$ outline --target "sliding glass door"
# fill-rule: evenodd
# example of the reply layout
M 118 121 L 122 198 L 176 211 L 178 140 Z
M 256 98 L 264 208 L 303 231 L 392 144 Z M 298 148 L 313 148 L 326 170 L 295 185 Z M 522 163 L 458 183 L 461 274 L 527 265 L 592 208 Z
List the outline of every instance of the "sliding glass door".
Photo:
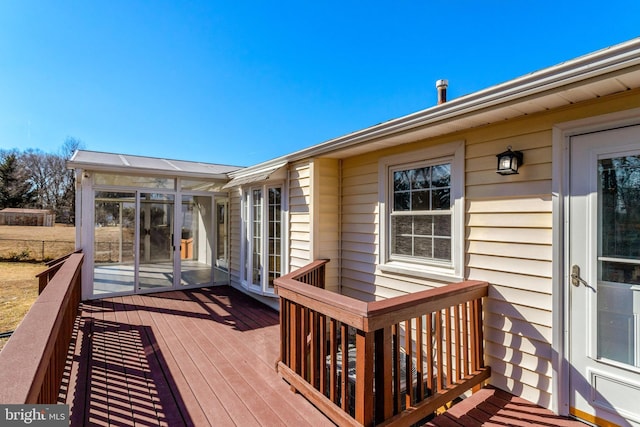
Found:
M 213 271 L 212 266 L 212 249 L 213 231 L 212 198 L 208 196 L 183 195 L 181 212 L 182 220 L 180 242 L 180 263 L 181 267 L 180 284 L 184 286 L 203 286 L 211 284 Z
M 142 293 L 189 287 L 198 287 L 229 283 L 228 262 L 229 253 L 228 232 L 228 199 L 225 194 L 220 196 L 197 189 L 174 191 L 160 187 L 154 188 L 119 189 L 112 180 L 104 183 L 104 187 L 94 191 L 94 217 L 85 219 L 94 222 L 93 243 L 93 295 L 103 297 L 110 294 Z M 122 185 L 128 182 L 121 179 L 115 183 Z M 155 185 L 160 185 L 155 181 L 148 181 Z
M 140 262 L 139 273 L 139 289 L 144 290 L 152 289 L 157 290 L 173 286 L 174 276 L 174 254 L 175 250 L 174 237 L 174 195 L 158 193 L 140 193 L 139 222 L 140 234 L 139 255 Z
M 96 191 L 94 205 L 94 294 L 100 294 L 130 292 L 134 291 L 135 285 L 135 259 L 136 193 L 129 192 Z

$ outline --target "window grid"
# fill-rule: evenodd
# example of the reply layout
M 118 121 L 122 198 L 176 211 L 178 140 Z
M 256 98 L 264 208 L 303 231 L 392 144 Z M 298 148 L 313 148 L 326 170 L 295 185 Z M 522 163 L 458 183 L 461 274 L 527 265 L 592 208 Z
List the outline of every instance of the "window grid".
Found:
M 391 239 L 390 253 L 392 258 L 425 261 L 443 262 L 452 263 L 452 220 L 451 197 L 451 163 L 444 163 L 426 166 L 396 168 L 391 170 L 392 184 Z
M 252 233 L 252 284 L 261 284 L 261 274 L 262 266 L 261 262 L 262 258 L 262 230 L 261 226 L 262 220 L 262 191 L 258 189 L 252 190 L 252 207 L 253 213 L 252 220 L 253 222 Z
M 281 252 L 282 237 L 281 236 L 282 223 L 281 206 L 281 188 L 269 188 L 268 215 L 268 256 L 269 260 L 268 287 L 273 288 L 275 279 L 281 276 L 282 271 Z

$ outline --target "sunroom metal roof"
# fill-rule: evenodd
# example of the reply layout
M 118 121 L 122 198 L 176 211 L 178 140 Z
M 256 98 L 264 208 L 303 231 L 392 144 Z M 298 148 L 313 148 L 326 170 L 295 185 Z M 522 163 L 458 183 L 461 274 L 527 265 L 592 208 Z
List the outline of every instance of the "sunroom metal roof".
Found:
M 235 166 L 168 159 L 102 152 L 78 150 L 67 163 L 68 167 L 97 171 L 136 174 L 149 174 L 208 178 L 228 180 L 227 173 L 241 169 L 243 167 Z

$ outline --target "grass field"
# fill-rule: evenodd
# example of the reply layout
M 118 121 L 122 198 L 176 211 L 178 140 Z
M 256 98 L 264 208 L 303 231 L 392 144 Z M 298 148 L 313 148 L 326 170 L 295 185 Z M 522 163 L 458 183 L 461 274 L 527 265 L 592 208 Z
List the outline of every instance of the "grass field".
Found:
M 26 262 L 0 262 L 0 332 L 15 330 L 22 319 L 38 296 L 38 282 L 35 276 L 46 268 L 43 263 Z M 46 227 L 12 226 L 0 226 L 0 257 L 4 257 L 8 253 L 20 254 L 25 248 L 30 253 L 38 254 L 42 249 L 41 241 L 45 241 L 45 258 L 56 258 L 74 250 L 75 228 L 66 226 Z M 40 241 L 38 245 L 24 246 L 30 241 Z M 7 339 L 0 339 L 0 350 L 4 345 Z
M 75 246 L 75 227 L 60 225 L 53 227 L 19 226 L 0 226 L 0 259 L 7 260 L 21 261 L 34 260 L 42 261 L 56 258 L 74 250 Z

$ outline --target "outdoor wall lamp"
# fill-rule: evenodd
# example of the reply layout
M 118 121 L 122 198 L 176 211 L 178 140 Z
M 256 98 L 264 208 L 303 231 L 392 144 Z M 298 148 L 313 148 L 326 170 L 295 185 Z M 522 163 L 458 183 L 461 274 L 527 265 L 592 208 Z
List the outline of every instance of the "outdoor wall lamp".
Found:
M 497 173 L 503 175 L 518 174 L 518 169 L 523 163 L 523 153 L 519 151 L 511 151 L 512 146 L 508 146 L 506 151 L 502 153 L 497 155 Z

